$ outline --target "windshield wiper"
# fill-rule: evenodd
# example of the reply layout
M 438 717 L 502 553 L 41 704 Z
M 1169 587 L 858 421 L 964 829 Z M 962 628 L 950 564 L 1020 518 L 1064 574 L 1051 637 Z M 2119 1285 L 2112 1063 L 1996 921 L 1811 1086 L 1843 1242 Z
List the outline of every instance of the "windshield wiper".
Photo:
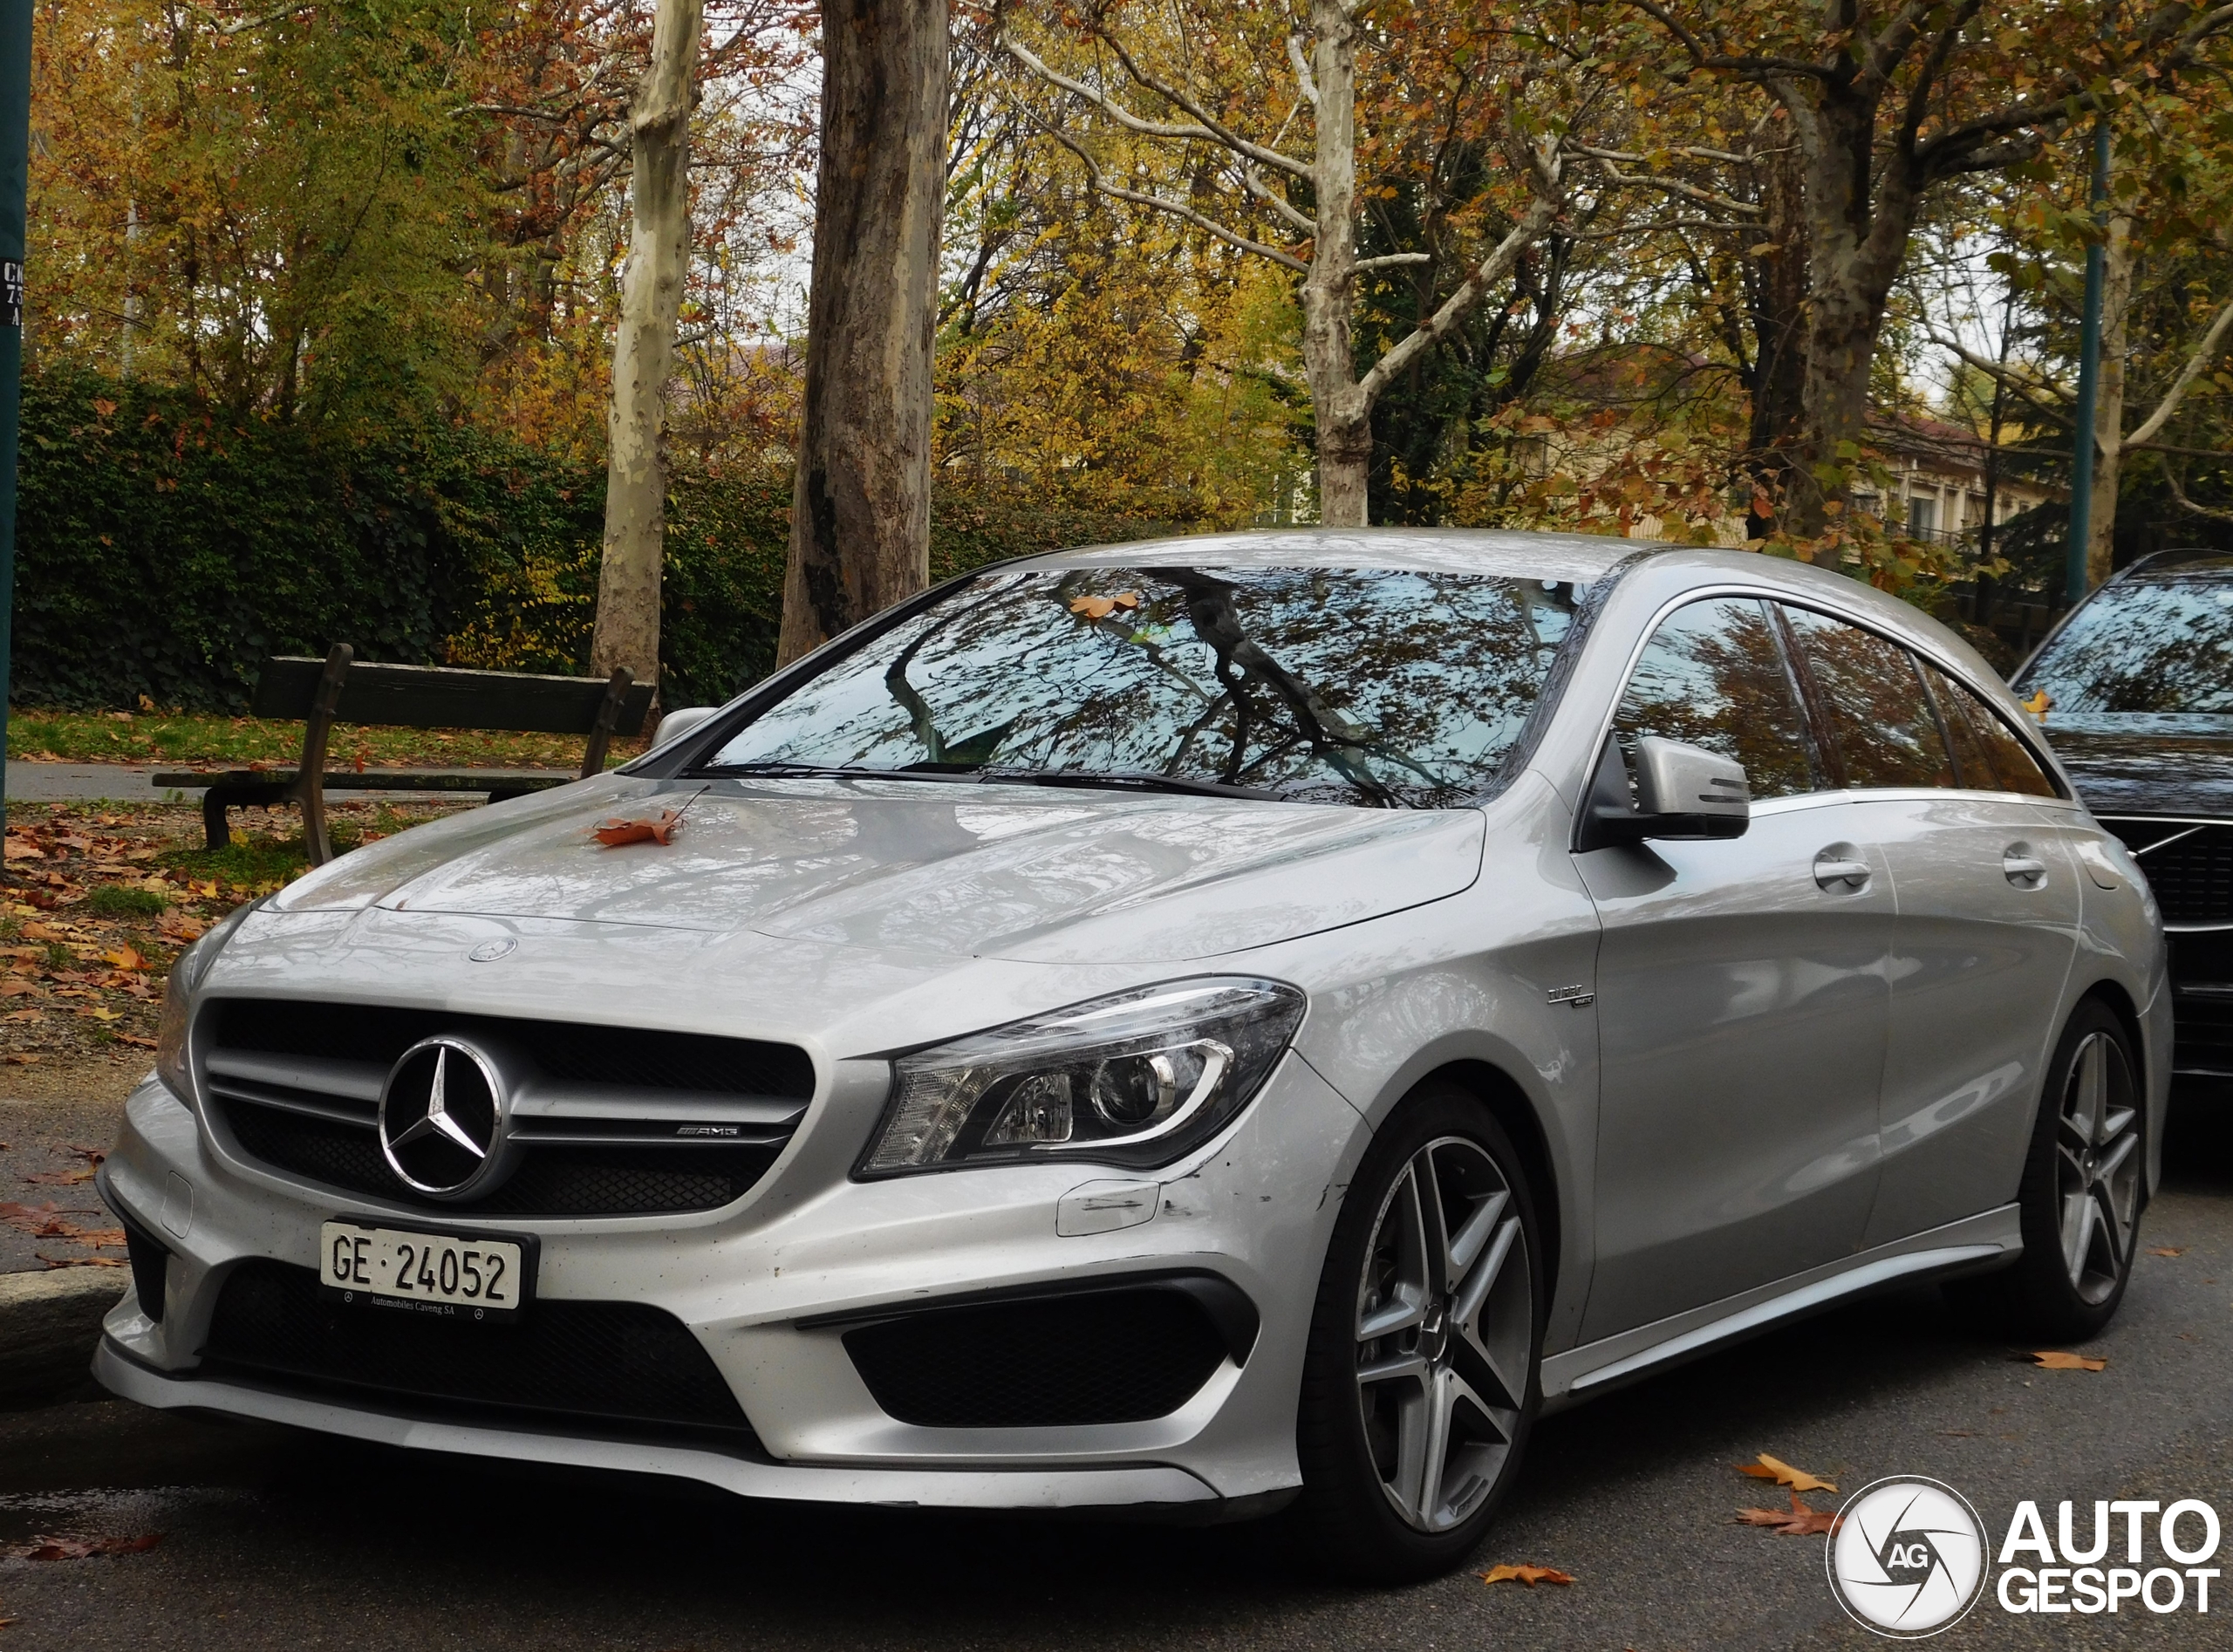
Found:
M 755 761 L 727 764 L 703 764 L 689 771 L 693 776 L 742 776 L 766 778 L 898 779 L 925 781 L 974 780 L 972 771 L 912 767 L 893 768 L 857 765 L 824 765 L 782 761 Z
M 1218 796 L 1261 801 L 1286 801 L 1280 794 L 1268 789 L 1200 779 L 1137 771 L 1038 770 L 987 766 L 974 771 L 974 777 L 987 783 L 1011 783 Z

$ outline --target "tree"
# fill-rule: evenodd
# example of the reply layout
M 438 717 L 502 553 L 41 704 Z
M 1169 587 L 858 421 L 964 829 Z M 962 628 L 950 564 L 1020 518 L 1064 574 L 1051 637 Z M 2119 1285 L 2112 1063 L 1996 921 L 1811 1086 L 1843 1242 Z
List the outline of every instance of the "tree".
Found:
M 638 682 L 659 680 L 659 590 L 665 536 L 665 400 L 690 251 L 688 141 L 704 0 L 659 0 L 648 65 L 629 116 L 633 216 L 615 348 L 608 431 L 608 481 L 597 618 L 591 649 L 592 670 L 600 675 L 625 666 Z
M 1643 35 L 1661 41 L 1668 78 L 1716 77 L 1760 88 L 1786 120 L 1800 168 L 1807 257 L 1806 330 L 1800 420 L 1784 526 L 1803 540 L 1821 536 L 1843 509 L 1866 438 L 1870 383 L 1888 298 L 1925 201 L 1952 180 L 2008 171 L 2032 160 L 2069 120 L 2134 85 L 2194 66 L 2233 30 L 2233 8 L 2166 3 L 2141 17 L 2078 3 L 2018 4 L 2007 0 L 1820 0 L 1812 8 L 1763 0 L 1595 0 L 1591 3 L 1639 23 L 1642 36 L 1613 30 L 1602 48 L 1614 54 L 1648 54 Z
M 1050 53 L 1085 58 L 1074 74 L 1028 45 L 1012 24 L 1001 34 L 1003 48 L 1032 75 L 1064 95 L 1063 115 L 1041 117 L 1043 129 L 1082 163 L 1091 188 L 1114 200 L 1174 216 L 1297 277 L 1302 313 L 1301 352 L 1315 423 L 1320 521 L 1335 526 L 1367 522 L 1375 406 L 1382 394 L 1501 286 L 1566 207 L 1567 151 L 1559 109 L 1544 89 L 1561 65 L 1544 38 L 1517 38 L 1497 24 L 1418 4 L 1392 3 L 1368 13 L 1361 0 L 1309 0 L 1303 28 L 1267 38 L 1258 17 L 1222 8 L 1196 11 L 1185 1 L 1169 9 L 1132 13 L 1098 4 L 1081 16 L 1072 39 L 1055 33 Z M 1364 256 L 1358 246 L 1362 186 L 1377 188 L 1375 156 L 1400 147 L 1405 122 L 1445 125 L 1469 137 L 1494 137 L 1504 168 L 1477 170 L 1483 188 L 1459 213 L 1480 239 L 1454 286 L 1360 371 L 1354 326 L 1360 276 L 1434 259 L 1417 247 Z M 1112 175 L 1103 157 L 1112 135 L 1159 146 L 1171 152 L 1170 182 L 1144 186 Z M 1360 134 L 1359 46 L 1380 58 L 1377 107 L 1388 113 L 1390 132 Z M 1526 182 L 1508 216 L 1496 212 L 1485 186 L 1517 176 Z M 1306 122 L 1313 137 L 1307 158 L 1283 146 L 1289 128 Z M 1273 71 L 1282 47 L 1290 75 Z
M 807 355 L 778 662 L 788 662 L 925 585 L 928 577 L 933 352 L 948 113 L 948 38 L 943 0 L 826 0 L 823 12 L 823 76 Z

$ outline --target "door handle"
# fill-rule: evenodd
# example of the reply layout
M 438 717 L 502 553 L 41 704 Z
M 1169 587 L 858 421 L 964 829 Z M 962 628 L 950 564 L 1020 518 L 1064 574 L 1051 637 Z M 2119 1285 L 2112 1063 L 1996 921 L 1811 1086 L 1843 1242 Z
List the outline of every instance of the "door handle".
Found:
M 2022 888 L 2035 889 L 2044 884 L 2049 869 L 2044 861 L 2031 855 L 2025 844 L 2011 845 L 2004 853 L 2002 863 L 2004 875 L 2010 883 Z
M 1819 887 L 1827 890 L 1841 884 L 1848 891 L 1856 891 L 1866 886 L 1872 876 L 1872 869 L 1867 862 L 1859 858 L 1848 845 L 1834 845 L 1819 853 L 1813 864 L 1813 877 Z

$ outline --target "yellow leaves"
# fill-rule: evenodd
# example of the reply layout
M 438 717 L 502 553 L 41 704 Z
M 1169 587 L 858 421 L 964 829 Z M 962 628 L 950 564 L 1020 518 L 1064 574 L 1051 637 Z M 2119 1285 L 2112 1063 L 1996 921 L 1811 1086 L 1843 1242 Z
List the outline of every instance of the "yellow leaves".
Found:
M 100 954 L 101 959 L 117 969 L 126 971 L 145 971 L 150 967 L 149 960 L 135 948 L 127 944 Z
M 1835 1492 L 1839 1489 L 1835 1484 L 1796 1468 L 1769 1454 L 1761 1453 L 1754 1464 L 1735 1465 L 1738 1471 L 1753 1478 L 1769 1480 L 1790 1488 L 1795 1492 L 1820 1491 Z
M 2103 1358 L 2093 1358 L 2067 1351 L 2037 1351 L 2031 1355 L 2037 1369 L 2054 1370 L 2074 1370 L 2096 1373 L 2105 1370 L 2107 1362 Z
M 2052 700 L 2045 689 L 2042 688 L 2021 701 L 2025 709 L 2035 717 L 2043 720 L 2053 704 Z
M 1485 1585 L 1506 1581 L 1517 1581 L 1532 1589 L 1539 1583 L 1549 1583 L 1560 1586 L 1570 1586 L 1577 1580 L 1574 1576 L 1559 1570 L 1530 1563 L 1516 1564 L 1499 1564 L 1479 1575 Z

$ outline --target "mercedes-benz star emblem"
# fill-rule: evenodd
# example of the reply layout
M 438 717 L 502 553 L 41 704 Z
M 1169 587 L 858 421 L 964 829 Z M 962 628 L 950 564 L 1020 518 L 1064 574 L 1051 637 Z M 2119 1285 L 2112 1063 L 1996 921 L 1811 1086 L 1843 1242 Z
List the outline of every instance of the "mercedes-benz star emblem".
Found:
M 378 1130 L 383 1154 L 396 1175 L 412 1189 L 437 1198 L 461 1199 L 491 1188 L 509 1168 L 506 1151 L 508 1093 L 501 1071 L 489 1055 L 461 1037 L 444 1035 L 425 1040 L 406 1051 L 390 1072 L 379 1104 Z

